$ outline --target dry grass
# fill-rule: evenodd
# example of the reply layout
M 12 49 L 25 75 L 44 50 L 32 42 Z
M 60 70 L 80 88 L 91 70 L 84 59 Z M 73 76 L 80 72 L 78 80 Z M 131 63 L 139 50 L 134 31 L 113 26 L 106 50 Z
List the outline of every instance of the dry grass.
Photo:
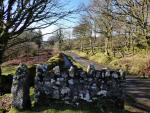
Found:
M 148 53 L 144 53 L 142 52 L 135 55 L 126 56 L 122 58 L 117 58 L 111 57 L 99 52 L 99 53 L 94 54 L 96 55 L 87 54 L 83 52 L 76 51 L 72 51 L 74 52 L 80 56 L 96 62 L 102 64 L 107 65 L 109 67 L 117 69 L 117 68 L 121 68 L 125 70 L 126 70 L 128 66 L 128 71 L 133 74 L 139 75 L 144 72 L 140 72 L 145 70 L 148 71 L 147 73 L 149 73 L 150 70 L 146 69 L 149 67 L 150 67 L 150 54 Z

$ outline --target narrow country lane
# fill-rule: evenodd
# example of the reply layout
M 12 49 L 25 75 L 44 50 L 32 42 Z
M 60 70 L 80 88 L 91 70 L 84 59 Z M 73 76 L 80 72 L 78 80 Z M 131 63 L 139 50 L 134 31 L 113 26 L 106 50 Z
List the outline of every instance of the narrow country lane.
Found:
M 98 69 L 104 68 L 106 67 L 97 63 L 84 58 L 82 58 L 76 54 L 72 52 L 68 51 L 70 52 L 65 52 L 65 54 L 69 55 L 75 60 L 85 67 L 86 67 L 90 64 L 93 64 L 97 70 Z
M 126 94 L 126 104 L 125 108 L 128 112 L 133 113 L 150 113 L 150 79 L 141 79 L 135 76 L 127 76 L 126 79 L 126 86 L 125 90 Z M 82 58 L 76 54 L 72 52 L 65 52 L 65 54 L 67 54 L 71 56 L 78 62 L 85 67 L 86 67 L 90 64 L 94 64 L 96 69 L 100 69 L 105 67 L 104 66 L 94 62 L 87 59 Z
M 126 90 L 127 94 L 132 96 L 133 98 L 134 96 L 134 100 L 132 97 L 132 99 L 128 98 L 127 101 L 128 99 L 128 104 L 130 104 L 130 106 L 131 106 L 137 109 L 137 110 L 144 111 L 144 113 L 150 113 L 150 79 L 141 79 L 137 77 L 133 76 L 129 76 L 127 77 L 126 86 Z

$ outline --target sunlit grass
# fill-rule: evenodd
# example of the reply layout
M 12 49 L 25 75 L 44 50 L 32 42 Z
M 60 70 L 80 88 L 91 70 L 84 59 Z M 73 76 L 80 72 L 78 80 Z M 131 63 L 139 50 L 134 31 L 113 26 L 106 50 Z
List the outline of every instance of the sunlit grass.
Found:
M 13 74 L 14 75 L 17 68 L 17 66 L 4 66 L 0 67 L 2 68 L 2 75 L 4 75 Z
M 80 57 L 84 57 L 89 59 L 90 60 L 94 61 L 98 63 L 103 64 L 109 67 L 116 69 L 121 68 L 125 70 L 126 70 L 127 65 L 130 68 L 128 68 L 129 70 L 128 71 L 133 74 L 139 74 L 140 70 L 141 71 L 144 67 L 145 69 L 146 63 L 150 62 L 150 55 L 149 53 L 141 52 L 140 54 L 140 52 L 134 55 L 128 56 L 126 56 L 122 58 L 115 58 L 111 56 L 108 56 L 103 53 L 99 52 L 93 55 L 89 54 L 84 53 L 86 52 L 82 52 L 75 50 L 72 51 L 74 52 L 80 56 Z
M 45 110 L 38 112 L 38 113 L 93 113 L 91 112 L 79 110 L 68 110 L 70 109 L 63 110 L 59 110 L 53 109 L 45 108 Z M 11 113 L 37 113 L 37 112 L 32 111 L 28 110 L 30 111 L 20 111 L 14 108 L 13 108 L 8 112 Z

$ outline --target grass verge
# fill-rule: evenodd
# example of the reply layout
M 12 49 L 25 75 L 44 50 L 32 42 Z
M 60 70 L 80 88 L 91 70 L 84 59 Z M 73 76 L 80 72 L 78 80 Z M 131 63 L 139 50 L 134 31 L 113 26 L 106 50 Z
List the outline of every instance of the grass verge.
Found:
M 17 66 L 4 66 L 0 67 L 2 68 L 2 75 L 6 75 L 10 74 L 14 75 L 17 68 Z
M 134 55 L 128 56 L 126 56 L 122 58 L 118 58 L 110 56 L 105 55 L 105 54 L 100 52 L 93 55 L 91 54 L 86 54 L 86 53 L 75 50 L 72 51 L 77 54 L 81 57 L 91 60 L 100 64 L 102 64 L 114 69 L 123 68 L 121 69 L 128 70 L 128 72 L 134 75 L 140 75 L 140 76 L 144 73 L 150 74 L 150 54 L 148 53 L 141 53 L 141 54 L 139 53 Z

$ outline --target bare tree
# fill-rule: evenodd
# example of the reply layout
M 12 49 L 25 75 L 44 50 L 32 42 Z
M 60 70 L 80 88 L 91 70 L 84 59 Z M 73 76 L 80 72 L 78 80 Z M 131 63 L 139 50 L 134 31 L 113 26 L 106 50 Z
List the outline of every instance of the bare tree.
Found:
M 0 65 L 3 61 L 2 59 L 6 48 L 9 41 L 15 38 L 19 35 L 25 31 L 45 28 L 55 23 L 59 20 L 62 19 L 68 15 L 73 13 L 75 10 L 70 11 L 66 10 L 65 10 L 64 6 L 67 5 L 64 3 L 60 1 L 62 0 L 0 0 Z
M 146 38 L 149 33 L 149 23 L 148 21 L 150 17 L 149 18 L 150 10 L 150 1 L 148 0 L 113 0 L 115 1 L 116 9 L 118 9 L 114 13 L 118 15 L 125 15 L 126 17 L 127 18 L 123 21 L 127 24 L 130 25 L 130 30 L 129 35 L 131 32 L 131 28 L 132 30 L 132 34 L 138 38 L 140 37 L 141 39 L 139 40 L 146 40 L 147 46 L 147 47 L 149 46 L 148 42 L 149 38 L 148 39 Z M 132 39 L 131 41 L 133 41 Z
M 112 1 L 110 0 L 93 0 L 93 1 L 88 12 L 92 20 L 93 19 L 95 21 L 98 28 L 95 32 L 99 33 L 105 36 L 106 37 L 105 44 L 105 52 L 108 56 L 110 54 L 109 51 L 111 48 L 112 50 L 112 41 L 113 25 L 113 21 L 114 23 L 113 18 L 114 18 L 113 16 L 112 9 L 113 11 Z
M 87 11 L 89 15 L 94 22 L 95 26 L 96 24 L 96 28 L 94 31 L 101 34 L 105 37 L 105 53 L 107 53 L 109 55 L 111 51 L 115 50 L 114 47 L 112 39 L 113 40 L 112 36 L 113 37 L 123 37 L 120 35 L 124 35 L 127 40 L 127 44 L 126 44 L 130 51 L 131 48 L 133 52 L 134 55 L 135 45 L 138 43 L 142 43 L 147 46 L 148 49 L 150 40 L 149 36 L 148 36 L 150 32 L 149 31 L 149 23 L 148 21 L 150 17 L 149 18 L 150 8 L 150 1 L 148 0 L 92 0 L 89 10 Z
M 91 29 L 90 23 L 86 20 L 88 19 L 82 18 L 81 22 L 80 23 L 80 24 L 75 27 L 74 26 L 73 33 L 77 39 L 78 38 L 80 41 L 80 48 L 82 52 L 84 47 L 82 46 L 85 44 L 83 44 L 86 38 L 87 39 L 90 37 L 91 39 L 90 35 L 91 37 L 91 32 L 90 27 Z

